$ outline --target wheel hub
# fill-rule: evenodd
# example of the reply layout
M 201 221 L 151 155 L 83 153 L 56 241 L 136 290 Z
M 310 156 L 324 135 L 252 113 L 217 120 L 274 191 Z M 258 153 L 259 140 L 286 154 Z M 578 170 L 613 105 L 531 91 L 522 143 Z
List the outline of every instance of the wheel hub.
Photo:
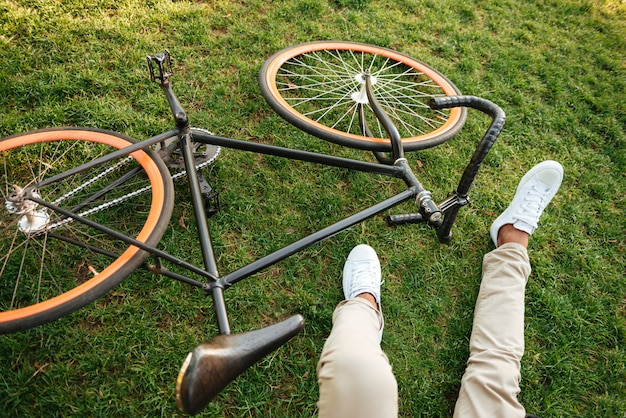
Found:
M 49 224 L 50 217 L 45 209 L 39 209 L 37 204 L 28 198 L 24 189 L 14 184 L 14 192 L 10 194 L 5 202 L 5 206 L 10 214 L 22 215 L 17 223 L 19 229 L 22 233 L 31 234 L 41 231 Z M 40 194 L 33 190 L 29 195 L 40 199 Z
M 366 78 L 370 78 L 372 86 L 376 84 L 377 78 L 371 75 L 363 73 L 355 75 L 355 80 L 361 85 L 360 90 L 351 94 L 351 99 L 355 101 L 356 103 L 361 104 L 370 104 L 367 96 L 366 87 Z

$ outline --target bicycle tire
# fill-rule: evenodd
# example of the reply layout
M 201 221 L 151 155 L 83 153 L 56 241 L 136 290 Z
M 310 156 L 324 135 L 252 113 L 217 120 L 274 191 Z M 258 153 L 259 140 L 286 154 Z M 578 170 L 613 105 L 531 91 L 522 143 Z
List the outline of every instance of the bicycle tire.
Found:
M 428 103 L 432 97 L 461 95 L 460 90 L 440 72 L 425 63 L 390 49 L 359 43 L 339 41 L 319 41 L 292 46 L 276 53 L 263 64 L 259 77 L 261 91 L 268 104 L 283 118 L 297 127 L 317 137 L 345 146 L 374 151 L 391 151 L 391 145 L 387 134 L 375 117 L 367 102 L 362 75 L 367 70 L 373 77 L 373 89 L 376 97 L 399 130 L 405 152 L 436 146 L 455 136 L 463 126 L 466 118 L 466 108 L 456 108 L 443 111 L 430 109 Z M 358 103 L 364 104 L 366 121 L 374 137 L 365 136 L 361 131 L 358 120 Z
M 18 134 L 0 140 L 2 203 L 0 210 L 0 333 L 4 334 L 28 329 L 57 319 L 90 303 L 110 290 L 134 271 L 147 257 L 148 253 L 77 221 L 62 217 L 60 213 L 15 202 L 9 198 L 13 186 L 25 187 L 136 142 L 130 138 L 114 132 L 83 128 L 54 128 Z M 155 153 L 149 150 L 140 150 L 114 161 L 42 187 L 38 190 L 39 198 L 152 246 L 158 243 L 166 228 L 173 209 L 173 185 L 168 169 Z M 16 208 L 28 207 L 28 211 L 16 214 Z M 108 185 L 112 188 L 105 193 L 100 193 Z M 42 225 L 32 219 L 43 219 Z

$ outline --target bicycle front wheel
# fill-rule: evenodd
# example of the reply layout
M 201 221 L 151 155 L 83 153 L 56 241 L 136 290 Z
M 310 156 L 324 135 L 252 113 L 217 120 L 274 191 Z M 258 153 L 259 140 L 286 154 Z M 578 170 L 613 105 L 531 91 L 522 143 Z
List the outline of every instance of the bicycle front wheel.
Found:
M 9 333 L 29 328 L 54 320 L 93 301 L 123 280 L 146 259 L 147 253 L 104 232 L 29 200 L 24 190 L 45 180 L 132 144 L 134 140 L 116 133 L 80 128 L 63 128 L 35 131 L 0 139 L 1 180 L 0 235 L 0 333 Z M 167 226 L 173 205 L 173 184 L 165 164 L 150 150 L 140 150 L 85 171 L 76 172 L 62 179 L 34 190 L 31 196 L 152 246 L 157 244 Z
M 303 44 L 284 49 L 267 60 L 262 68 L 259 79 L 262 93 L 266 100 L 279 115 L 302 130 L 326 140 L 350 147 L 375 151 L 391 151 L 391 145 L 388 135 L 376 118 L 369 105 L 365 89 L 365 74 L 371 77 L 374 94 L 399 131 L 405 151 L 423 149 L 437 145 L 455 136 L 465 123 L 466 111 L 463 107 L 440 111 L 430 109 L 428 103 L 432 97 L 460 95 L 458 88 L 438 71 L 424 63 L 392 50 L 365 44 L 337 41 L 323 41 Z M 364 134 L 359 116 L 360 107 L 364 110 L 365 123 L 372 133 L 372 138 Z

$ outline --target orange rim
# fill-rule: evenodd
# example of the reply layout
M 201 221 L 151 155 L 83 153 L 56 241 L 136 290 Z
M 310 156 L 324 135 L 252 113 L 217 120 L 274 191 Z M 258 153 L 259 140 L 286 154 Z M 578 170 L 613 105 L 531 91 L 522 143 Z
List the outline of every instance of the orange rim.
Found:
M 96 276 L 82 284 L 60 295 L 34 305 L 0 313 L 0 322 L 9 322 L 39 314 L 65 304 L 96 287 L 105 281 L 134 257 L 140 249 L 131 245 L 116 259 Z M 40 132 L 9 138 L 4 141 L 0 142 L 0 152 L 24 145 L 61 140 L 84 140 L 111 146 L 120 149 L 133 144 L 127 140 L 104 132 L 82 130 L 41 131 Z M 162 212 L 163 205 L 155 204 L 157 202 L 163 202 L 165 198 L 165 189 L 160 171 L 151 158 L 144 152 L 140 150 L 130 154 L 143 168 L 149 177 L 152 188 L 152 199 L 150 211 L 142 229 L 135 239 L 141 242 L 145 242 L 156 227 Z
M 433 69 L 420 62 L 391 50 L 370 45 L 354 43 L 329 41 L 330 42 L 318 42 L 302 44 L 286 50 L 275 57 L 271 62 L 266 73 L 266 83 L 270 88 L 275 99 L 284 109 L 304 123 L 313 125 L 319 129 L 335 133 L 350 139 L 379 144 L 388 145 L 388 138 L 371 138 L 353 134 L 331 128 L 308 118 L 295 110 L 283 98 L 276 84 L 276 75 L 283 64 L 292 58 L 306 53 L 323 50 L 354 50 L 369 53 L 386 57 L 402 63 L 410 67 L 418 69 L 436 83 L 447 96 L 455 96 L 459 94 L 447 79 Z M 435 130 L 423 135 L 402 139 L 403 143 L 408 144 L 430 140 L 446 133 L 452 129 L 461 118 L 462 114 L 462 108 L 450 108 L 449 117 L 445 123 Z

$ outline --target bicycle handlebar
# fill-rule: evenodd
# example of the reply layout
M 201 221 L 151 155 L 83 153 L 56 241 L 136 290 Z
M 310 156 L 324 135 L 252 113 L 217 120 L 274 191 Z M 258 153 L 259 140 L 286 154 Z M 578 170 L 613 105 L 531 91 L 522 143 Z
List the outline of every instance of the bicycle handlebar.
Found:
M 462 106 L 473 108 L 487 114 L 492 118 L 492 122 L 477 147 L 459 182 L 457 190 L 453 192 L 455 203 L 450 206 L 445 215 L 441 228 L 437 231 L 437 235 L 440 242 L 449 242 L 451 238 L 451 231 L 452 225 L 455 220 L 460 207 L 468 203 L 469 201 L 467 194 L 472 183 L 484 159 L 502 130 L 503 129 L 506 117 L 504 112 L 499 106 L 488 100 L 473 96 L 450 96 L 432 99 L 430 103 L 431 108 L 436 109 L 441 109 Z
M 437 235 L 440 242 L 446 243 L 450 241 L 452 236 L 451 229 L 460 208 L 469 203 L 468 191 L 484 159 L 503 128 L 506 117 L 504 111 L 498 106 L 489 100 L 474 96 L 445 96 L 431 99 L 429 106 L 433 109 L 438 110 L 456 107 L 469 107 L 480 111 L 490 116 L 493 120 L 479 143 L 469 163 L 465 169 L 457 188 L 448 199 L 439 205 L 441 211 L 444 215 L 443 220 L 433 224 L 437 230 Z M 393 225 L 408 223 L 418 223 L 426 220 L 422 212 L 402 215 L 390 215 L 387 221 Z

